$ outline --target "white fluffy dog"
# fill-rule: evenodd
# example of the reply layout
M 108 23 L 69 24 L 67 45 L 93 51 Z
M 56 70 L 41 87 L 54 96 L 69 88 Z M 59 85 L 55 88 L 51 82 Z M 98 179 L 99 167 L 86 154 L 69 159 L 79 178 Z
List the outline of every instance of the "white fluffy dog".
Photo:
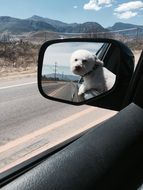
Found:
M 81 86 L 79 88 L 78 95 L 85 95 L 83 94 L 90 91 L 88 90 L 94 90 L 95 93 L 96 91 L 95 95 L 97 95 L 106 91 L 112 88 L 115 82 L 115 75 L 110 71 L 107 68 L 103 67 L 103 62 L 97 58 L 94 54 L 86 50 L 78 50 L 72 53 L 70 63 L 71 70 L 73 73 L 82 77 L 83 77 L 83 82 Z

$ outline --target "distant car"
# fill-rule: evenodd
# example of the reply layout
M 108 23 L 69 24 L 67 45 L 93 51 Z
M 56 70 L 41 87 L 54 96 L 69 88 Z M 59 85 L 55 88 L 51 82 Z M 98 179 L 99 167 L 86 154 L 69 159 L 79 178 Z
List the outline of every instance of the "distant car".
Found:
M 115 40 L 101 39 L 64 39 L 47 42 L 42 46 L 39 54 L 38 67 L 38 83 L 40 92 L 43 96 L 52 100 L 58 101 L 70 104 L 79 105 L 86 104 L 119 111 L 115 116 L 99 124 L 75 140 L 62 145 L 59 149 L 49 154 L 47 153 L 39 155 L 37 157 L 27 161 L 15 170 L 7 171 L 2 177 L 3 190 L 17 189 L 24 190 L 94 190 L 92 189 L 102 190 L 106 189 L 113 190 L 129 190 L 142 189 L 141 187 L 143 183 L 143 50 L 135 70 L 134 72 L 134 56 L 130 49 L 125 45 Z M 103 43 L 103 46 L 96 52 L 100 59 L 104 61 L 107 68 L 116 74 L 116 81 L 112 89 L 98 96 L 90 98 L 92 99 L 75 101 L 61 97 L 53 97 L 48 91 L 44 91 L 45 86 L 42 85 L 42 69 L 46 50 L 51 46 L 55 44 L 59 45 L 65 43 L 78 43 Z M 64 81 L 64 85 L 69 83 L 69 81 Z M 58 86 L 58 90 L 62 88 Z

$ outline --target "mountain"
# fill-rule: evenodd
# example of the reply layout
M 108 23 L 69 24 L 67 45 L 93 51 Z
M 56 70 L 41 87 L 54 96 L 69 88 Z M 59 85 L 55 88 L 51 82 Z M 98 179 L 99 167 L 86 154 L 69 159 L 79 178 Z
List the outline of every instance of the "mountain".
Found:
M 47 18 L 40 17 L 36 15 L 35 15 L 30 18 L 29 19 L 29 20 L 40 21 L 45 22 L 51 25 L 55 28 L 56 28 L 57 32 L 72 33 L 89 33 L 94 31 L 95 32 L 102 32 L 106 30 L 99 24 L 95 22 L 88 22 L 81 24 L 75 23 L 69 24 L 56 20 L 54 20 Z
M 89 33 L 94 31 L 95 32 L 101 32 L 106 31 L 101 25 L 95 22 L 88 22 L 81 24 L 75 23 L 69 24 L 56 20 L 54 20 L 47 18 L 40 17 L 36 15 L 35 15 L 30 18 L 29 19 L 29 20 L 40 21 L 45 22 L 51 25 L 55 28 L 56 28 L 57 32 L 74 33 Z
M 53 20 L 48 18 L 44 18 L 35 15 L 27 19 L 22 19 L 14 18 L 6 16 L 1 16 L 0 19 L 0 32 L 10 32 L 13 34 L 20 34 L 26 32 L 46 31 L 60 32 L 69 33 L 85 33 L 100 32 L 107 31 L 101 25 L 95 22 L 88 22 L 81 24 L 74 23 L 70 24 L 65 23 L 57 20 Z
M 56 31 L 56 29 L 51 25 L 45 22 L 41 21 L 37 21 L 25 19 L 19 19 L 5 16 L 1 16 L 0 19 L 0 32 L 10 32 L 16 34 L 22 33 L 25 32 L 32 32 L 42 30 Z
M 111 27 L 108 28 L 108 30 L 113 31 L 118 31 L 118 34 L 120 34 L 132 39 L 135 38 L 139 37 L 143 37 L 143 25 L 138 25 L 126 23 L 125 23 L 120 22 L 116 23 Z
M 143 25 L 136 25 L 127 23 L 117 22 L 119 23 L 115 23 L 112 27 L 110 27 L 107 29 L 113 31 L 120 30 L 130 29 L 137 28 L 143 28 Z
M 59 80 L 72 81 L 79 81 L 80 79 L 81 78 L 75 75 L 65 75 L 57 73 L 56 76 L 57 79 Z M 51 73 L 53 74 L 48 74 L 48 76 L 45 75 L 46 78 L 51 80 L 55 80 L 55 73 Z
M 138 29 L 137 33 L 136 30 L 127 30 L 123 33 L 130 36 L 134 36 L 138 33 L 139 35 L 143 35 L 143 26 L 140 26 L 131 24 L 123 23 L 119 22 L 114 24 L 112 27 L 106 28 L 103 27 L 99 24 L 95 22 L 76 23 L 70 23 L 72 24 L 65 23 L 60 21 L 42 17 L 35 15 L 31 17 L 26 19 L 13 18 L 8 16 L 1 16 L 0 19 L 0 32 L 9 32 L 13 34 L 18 34 L 34 32 L 43 32 L 48 31 L 66 33 L 92 33 L 101 32 L 114 31 L 123 30 L 127 29 L 138 28 Z M 138 30 L 142 29 L 141 30 L 141 31 Z
M 106 30 L 99 24 L 95 22 L 85 22 L 87 23 L 80 24 L 76 24 L 76 23 L 72 25 L 66 26 L 68 27 L 62 28 L 61 27 L 60 32 L 75 33 L 91 33 L 95 32 L 93 33 L 100 32 L 105 32 Z
M 42 17 L 35 15 L 31 16 L 33 17 L 28 18 L 28 20 L 39 21 L 47 23 L 51 25 L 55 28 L 58 29 L 60 27 L 64 27 L 68 26 L 68 24 L 60 21 L 47 18 Z

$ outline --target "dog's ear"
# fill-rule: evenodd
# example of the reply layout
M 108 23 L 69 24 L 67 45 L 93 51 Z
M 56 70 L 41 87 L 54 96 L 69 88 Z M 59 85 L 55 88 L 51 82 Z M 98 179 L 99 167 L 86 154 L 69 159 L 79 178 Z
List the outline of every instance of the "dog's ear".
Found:
M 104 65 L 103 61 L 102 61 L 95 56 L 95 65 L 103 66 Z

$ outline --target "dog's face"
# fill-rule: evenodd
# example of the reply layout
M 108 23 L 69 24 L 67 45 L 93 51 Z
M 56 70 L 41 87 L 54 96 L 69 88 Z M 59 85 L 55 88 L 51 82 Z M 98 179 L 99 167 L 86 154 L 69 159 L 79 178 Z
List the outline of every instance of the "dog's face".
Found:
M 87 73 L 93 70 L 94 66 L 97 65 L 101 65 L 104 63 L 98 59 L 94 54 L 86 50 L 78 50 L 74 52 L 73 53 L 70 60 L 70 64 L 71 70 L 74 74 L 78 75 L 83 76 Z

